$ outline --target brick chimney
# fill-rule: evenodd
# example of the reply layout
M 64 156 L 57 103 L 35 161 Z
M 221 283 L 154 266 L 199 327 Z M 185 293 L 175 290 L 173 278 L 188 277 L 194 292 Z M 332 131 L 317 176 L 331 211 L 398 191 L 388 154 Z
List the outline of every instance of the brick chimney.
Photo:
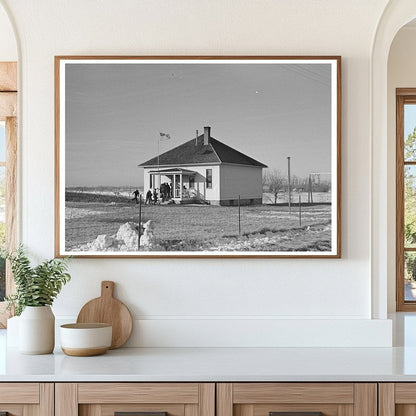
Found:
M 205 126 L 204 129 L 204 140 L 203 144 L 206 145 L 208 145 L 210 141 L 210 135 L 211 127 L 207 126 Z

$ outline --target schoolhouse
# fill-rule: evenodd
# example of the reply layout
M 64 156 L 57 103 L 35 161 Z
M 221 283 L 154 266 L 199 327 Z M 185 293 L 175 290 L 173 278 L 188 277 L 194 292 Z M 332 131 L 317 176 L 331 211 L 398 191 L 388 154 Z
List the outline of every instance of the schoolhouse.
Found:
M 240 198 L 240 205 L 262 204 L 262 170 L 268 166 L 211 137 L 211 127 L 204 127 L 204 133 L 186 142 L 139 165 L 144 168 L 144 192 L 158 188 L 163 184 L 168 184 L 171 191 L 172 200 L 179 203 L 202 203 L 216 205 L 237 205 Z

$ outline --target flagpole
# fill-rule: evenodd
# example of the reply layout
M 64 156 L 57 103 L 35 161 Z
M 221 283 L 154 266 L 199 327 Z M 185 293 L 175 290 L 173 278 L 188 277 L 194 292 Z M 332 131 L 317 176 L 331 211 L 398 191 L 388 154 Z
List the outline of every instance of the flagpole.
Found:
M 157 153 L 158 163 L 158 169 L 159 183 L 159 187 L 160 185 L 160 137 L 161 137 L 159 133 L 158 142 L 158 149 Z
M 160 161 L 159 157 L 160 153 L 160 133 L 159 136 L 157 140 L 157 171 L 160 176 L 159 169 L 160 171 Z
M 160 186 L 161 179 L 160 170 L 160 142 L 162 137 L 166 137 L 167 140 L 170 139 L 170 135 L 166 133 L 160 132 L 159 131 L 157 150 L 157 160 L 158 170 L 157 168 L 159 179 L 159 188 Z

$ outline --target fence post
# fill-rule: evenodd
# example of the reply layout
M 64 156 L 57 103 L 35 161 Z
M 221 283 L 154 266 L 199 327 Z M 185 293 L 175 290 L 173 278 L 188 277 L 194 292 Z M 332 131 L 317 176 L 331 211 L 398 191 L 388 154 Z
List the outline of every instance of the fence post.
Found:
M 290 165 L 291 157 L 287 157 L 288 165 L 288 200 L 289 214 L 291 214 L 291 180 Z
M 238 224 L 239 236 L 241 236 L 241 217 L 240 200 L 240 195 L 238 195 Z
M 301 195 L 299 192 L 299 225 L 301 228 L 302 222 L 302 217 L 301 219 L 302 215 Z
M 139 198 L 139 218 L 138 235 L 138 251 L 140 251 L 140 247 L 141 233 L 142 213 L 142 197 L 140 193 Z

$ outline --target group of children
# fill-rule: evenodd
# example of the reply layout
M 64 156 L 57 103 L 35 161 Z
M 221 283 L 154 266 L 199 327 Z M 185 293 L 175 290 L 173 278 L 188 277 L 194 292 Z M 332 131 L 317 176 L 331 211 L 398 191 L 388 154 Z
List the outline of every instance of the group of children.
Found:
M 160 188 L 154 188 L 153 191 L 149 189 L 146 194 L 145 204 L 157 204 L 160 198 L 162 202 L 164 202 L 172 197 L 170 187 L 168 184 L 162 184 Z M 131 199 L 137 203 L 139 203 L 140 192 L 137 189 L 132 193 L 135 196 Z M 165 185 L 167 186 L 162 186 Z
M 145 204 L 154 204 L 158 203 L 159 197 L 157 188 L 154 188 L 153 193 L 152 192 L 149 188 L 148 192 L 147 190 Z
M 146 192 L 145 204 L 154 204 L 161 203 L 158 201 L 164 202 L 173 198 L 173 188 L 167 183 L 162 183 L 159 188 L 154 188 L 153 191 L 150 189 Z M 132 194 L 135 196 L 131 199 L 137 203 L 139 203 L 140 192 L 137 188 Z

